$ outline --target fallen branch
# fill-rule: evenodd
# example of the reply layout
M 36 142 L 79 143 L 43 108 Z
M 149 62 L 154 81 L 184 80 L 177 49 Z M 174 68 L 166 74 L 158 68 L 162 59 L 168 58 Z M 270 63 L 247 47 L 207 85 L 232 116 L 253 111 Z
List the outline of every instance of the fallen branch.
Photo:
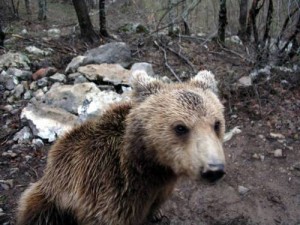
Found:
M 162 43 L 159 44 L 174 54 L 181 59 L 187 64 L 188 64 L 195 74 L 197 72 L 194 65 L 193 64 L 187 57 L 183 55 L 179 52 L 178 52 L 171 48 L 167 46 L 162 44 Z
M 181 80 L 172 68 L 168 63 L 166 50 L 161 46 L 156 42 L 158 41 L 154 41 L 154 44 L 164 53 L 165 65 L 170 71 L 179 82 L 183 82 Z

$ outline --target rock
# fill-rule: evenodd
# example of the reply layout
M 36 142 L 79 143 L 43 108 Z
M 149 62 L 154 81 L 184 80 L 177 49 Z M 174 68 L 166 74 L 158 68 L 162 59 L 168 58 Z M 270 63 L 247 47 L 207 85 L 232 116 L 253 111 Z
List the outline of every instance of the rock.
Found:
M 34 46 L 28 46 L 24 49 L 30 53 L 37 55 L 40 55 L 47 56 L 51 54 L 53 50 L 51 51 L 50 49 L 46 50 L 42 50 Z
M 24 100 L 28 100 L 32 98 L 32 92 L 29 90 L 25 92 L 23 96 L 23 98 Z
M 38 82 L 35 81 L 31 82 L 29 86 L 30 90 L 35 91 L 38 89 L 37 83 Z
M 240 40 L 239 36 L 235 35 L 234 36 L 228 37 L 225 39 L 225 42 L 230 42 L 235 43 L 239 45 L 243 45 L 243 43 L 241 39 Z
M 32 146 L 35 147 L 33 148 L 37 150 L 38 149 L 42 148 L 44 145 L 44 143 L 41 139 L 37 138 L 32 140 Z
M 60 73 L 57 73 L 49 77 L 49 80 L 55 82 L 65 82 L 66 80 L 66 76 L 65 75 Z
M 247 87 L 253 86 L 252 85 L 252 80 L 250 76 L 245 76 L 241 77 L 238 81 L 238 86 Z
M 238 191 L 240 195 L 244 195 L 250 191 L 250 189 L 243 186 L 238 186 Z
M 4 71 L 2 71 L 0 75 L 0 82 L 4 87 L 7 90 L 11 90 L 9 91 L 13 90 L 18 83 L 18 80 L 11 75 L 9 75 Z
M 30 126 L 35 136 L 48 140 L 49 142 L 53 142 L 59 136 L 60 136 L 74 127 L 78 122 L 78 118 L 74 115 L 62 109 L 54 108 L 50 106 L 42 105 L 37 106 L 30 104 L 23 109 L 21 114 L 21 118 L 30 121 Z
M 44 77 L 40 79 L 37 81 L 37 86 L 40 87 L 44 87 L 48 85 L 48 78 L 46 77 Z
M 160 79 L 165 83 L 172 83 L 172 80 L 166 76 L 164 76 Z
M 2 155 L 4 157 L 16 158 L 17 156 L 18 155 L 10 150 L 6 151 L 8 152 L 3 152 Z
M 9 189 L 13 188 L 13 183 L 15 182 L 11 179 L 7 180 L 0 180 L 1 187 L 2 186 L 5 190 L 9 190 Z
M 44 93 L 41 89 L 39 89 L 34 93 L 34 98 L 35 96 L 36 100 L 40 100 L 44 99 L 45 94 Z
M 270 137 L 276 139 L 285 139 L 285 136 L 279 133 L 270 133 Z
M 57 38 L 56 39 L 60 37 L 61 33 L 61 30 L 56 28 L 51 28 L 53 29 L 49 29 L 47 32 L 49 37 L 53 38 Z
M 282 149 L 276 149 L 274 152 L 274 157 L 279 158 L 283 156 Z
M 3 108 L 4 110 L 8 112 L 12 112 L 13 108 L 13 106 L 9 105 L 5 105 Z
M 30 63 L 30 61 L 27 56 L 21 53 L 17 52 L 18 53 L 9 52 L 8 53 L 1 55 L 0 56 L 0 70 L 6 68 L 13 67 L 22 68 L 26 70 L 30 70 L 30 68 L 28 64 Z
M 25 91 L 25 89 L 23 85 L 22 84 L 18 84 L 14 89 L 14 96 L 18 99 L 20 99 L 22 95 Z
M 93 49 L 87 51 L 84 55 L 86 58 L 83 59 L 83 65 L 92 64 L 100 64 L 104 63 L 111 64 L 119 64 L 125 68 L 129 66 L 131 63 L 132 58 L 131 57 L 131 52 L 129 47 L 123 42 L 112 42 Z
M 56 73 L 57 71 L 57 69 L 53 67 L 49 67 L 45 68 L 42 68 L 38 70 L 32 75 L 32 79 L 36 81 L 37 80 L 41 79 L 41 78 L 50 76 Z
M 70 85 L 52 86 L 45 96 L 44 99 L 45 104 L 49 105 L 50 106 L 60 108 L 65 110 L 70 113 L 76 114 L 78 113 L 78 109 L 83 103 L 87 96 L 97 96 L 97 94 L 101 92 L 100 91 L 94 83 L 84 83 L 80 84 Z
M 108 64 L 104 63 L 99 65 L 93 64 L 81 67 L 78 68 L 78 72 L 79 72 L 85 75 L 88 79 L 92 81 L 101 80 L 113 83 L 115 85 L 123 83 L 128 84 L 129 84 L 130 71 L 125 69 L 121 66 L 118 64 Z
M 13 139 L 13 140 L 18 142 L 19 144 L 24 143 L 29 143 L 30 139 L 32 139 L 32 135 L 31 131 L 29 127 L 25 126 L 26 127 L 23 127 L 20 131 L 16 133 Z
M 225 133 L 223 142 L 227 142 L 227 141 L 231 140 L 231 139 L 233 136 L 242 132 L 238 126 L 235 127 L 226 133 Z
M 73 82 L 75 84 L 88 82 L 88 81 L 85 77 L 85 76 L 80 73 L 73 73 L 68 76 L 69 81 Z
M 20 80 L 27 80 L 31 78 L 32 74 L 32 72 L 18 69 L 16 68 L 10 68 L 5 72 L 9 75 L 15 76 L 16 77 Z
M 296 163 L 291 167 L 295 170 L 296 170 L 300 171 L 300 162 L 296 162 L 298 163 Z
M 89 118 L 92 118 L 102 114 L 109 106 L 110 104 L 124 100 L 123 97 L 115 92 L 111 91 L 101 91 L 94 95 L 90 94 L 86 96 L 81 106 L 79 106 L 78 110 L 78 114 L 81 121 L 83 121 Z
M 70 73 L 75 73 L 77 70 L 79 66 L 83 65 L 83 60 L 87 57 L 85 56 L 78 56 L 74 58 L 73 58 L 71 62 L 68 65 L 65 71 L 67 74 Z
M 148 63 L 143 62 L 141 63 L 134 63 L 131 68 L 131 73 L 136 72 L 134 71 L 140 70 L 145 71 L 149 76 L 153 76 L 155 75 L 153 69 L 152 65 Z

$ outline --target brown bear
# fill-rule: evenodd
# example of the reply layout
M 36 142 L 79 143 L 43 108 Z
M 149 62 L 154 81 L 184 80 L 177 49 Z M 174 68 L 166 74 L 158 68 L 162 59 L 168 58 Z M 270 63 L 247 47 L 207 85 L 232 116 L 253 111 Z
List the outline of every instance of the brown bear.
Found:
M 23 194 L 20 201 L 17 216 L 17 225 L 115 225 L 141 225 L 149 221 L 162 204 L 170 195 L 178 178 L 184 176 L 196 180 L 202 178 L 213 182 L 221 178 L 224 174 L 225 157 L 222 146 L 225 124 L 223 113 L 223 107 L 216 94 L 217 88 L 213 73 L 206 71 L 199 72 L 194 78 L 187 82 L 166 84 L 159 80 L 148 76 L 144 71 L 136 71 L 132 77 L 133 94 L 130 102 L 114 105 L 98 118 L 84 123 L 65 135 L 56 142 L 49 152 L 47 164 L 43 177 L 38 181 L 30 186 Z

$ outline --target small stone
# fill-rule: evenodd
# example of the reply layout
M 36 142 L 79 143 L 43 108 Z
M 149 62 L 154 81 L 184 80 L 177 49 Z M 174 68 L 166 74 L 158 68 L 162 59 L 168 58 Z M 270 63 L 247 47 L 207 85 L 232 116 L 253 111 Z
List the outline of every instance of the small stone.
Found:
M 24 101 L 25 100 L 27 100 L 31 99 L 32 95 L 32 93 L 29 89 L 29 91 L 26 91 L 23 96 Z
M 238 191 L 240 195 L 244 195 L 250 191 L 250 189 L 243 186 L 238 186 Z
M 38 89 L 34 94 L 34 96 L 37 100 L 41 100 L 45 95 L 42 89 Z
M 20 131 L 16 133 L 13 139 L 14 141 L 18 141 L 18 143 L 25 143 L 30 142 L 28 141 L 32 138 L 32 134 L 31 131 L 29 127 L 25 126 L 26 127 L 23 127 Z
M 13 179 L 8 179 L 10 180 L 0 180 L 0 183 L 2 187 L 6 190 L 8 190 L 12 188 L 13 188 L 13 183 L 14 183 Z
M 10 112 L 13 110 L 13 106 L 11 105 L 5 105 L 3 108 L 5 111 Z
M 25 89 L 23 85 L 22 84 L 18 84 L 14 89 L 14 96 L 18 99 L 20 99 L 22 95 L 25 91 Z
M 33 147 L 37 150 L 38 149 L 42 148 L 44 145 L 44 143 L 41 139 L 37 138 L 38 139 L 33 139 L 32 142 Z
M 300 162 L 298 162 L 293 165 L 293 169 L 296 170 L 300 171 Z
M 259 159 L 259 155 L 256 153 L 254 153 L 252 157 L 252 158 L 257 159 Z
M 65 75 L 60 73 L 57 73 L 49 77 L 49 80 L 55 82 L 65 82 L 66 80 L 66 76 Z
M 252 80 L 250 76 L 245 76 L 241 77 L 238 81 L 238 85 L 243 87 L 247 87 L 252 86 Z
M 40 79 L 37 81 L 37 86 L 39 87 L 43 87 L 47 86 L 48 82 L 48 78 L 44 77 Z
M 17 156 L 18 155 L 10 150 L 6 151 L 8 152 L 3 152 L 2 155 L 4 157 L 16 158 Z
M 263 140 L 265 139 L 264 135 L 260 135 L 262 134 L 258 135 L 259 138 Z
M 279 158 L 283 156 L 282 149 L 276 149 L 274 152 L 274 157 Z
M 285 136 L 279 133 L 270 133 L 270 137 L 276 139 L 284 139 L 285 137 Z
M 57 71 L 57 69 L 53 67 L 48 67 L 46 68 L 42 68 L 37 71 L 33 74 L 32 75 L 32 79 L 35 80 L 35 81 L 40 79 L 46 77 L 50 76 L 56 73 Z
M 14 89 L 16 85 L 13 80 L 14 79 L 7 79 L 5 84 L 5 88 L 8 90 L 10 90 L 10 91 Z
M 38 89 L 37 83 L 38 82 L 34 81 L 29 85 L 30 90 L 34 91 Z
M 151 64 L 144 62 L 140 62 L 142 63 L 137 63 L 133 64 L 131 68 L 131 71 L 132 75 L 135 71 L 139 70 L 144 71 L 150 76 L 154 76 L 154 72 Z
M 11 104 L 15 102 L 15 97 L 14 96 L 10 96 L 7 98 L 7 102 Z

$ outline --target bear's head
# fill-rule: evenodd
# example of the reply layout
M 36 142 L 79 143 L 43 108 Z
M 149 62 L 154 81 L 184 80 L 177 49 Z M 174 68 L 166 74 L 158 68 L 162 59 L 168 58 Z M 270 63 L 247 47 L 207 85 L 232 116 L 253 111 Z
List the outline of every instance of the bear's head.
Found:
M 133 90 L 132 99 L 134 107 L 131 111 L 127 121 L 132 137 L 136 138 L 135 145 L 140 145 L 135 147 L 141 151 L 146 150 L 146 157 L 153 158 L 161 165 L 170 168 L 178 176 L 188 176 L 194 179 L 202 177 L 212 182 L 218 180 L 225 174 L 224 170 L 225 160 L 222 144 L 225 129 L 224 110 L 223 106 L 217 96 L 217 83 L 212 73 L 208 71 L 201 71 L 193 78 L 187 82 L 181 83 L 165 83 L 158 79 L 148 76 L 144 71 L 135 71 L 132 76 L 132 84 Z

